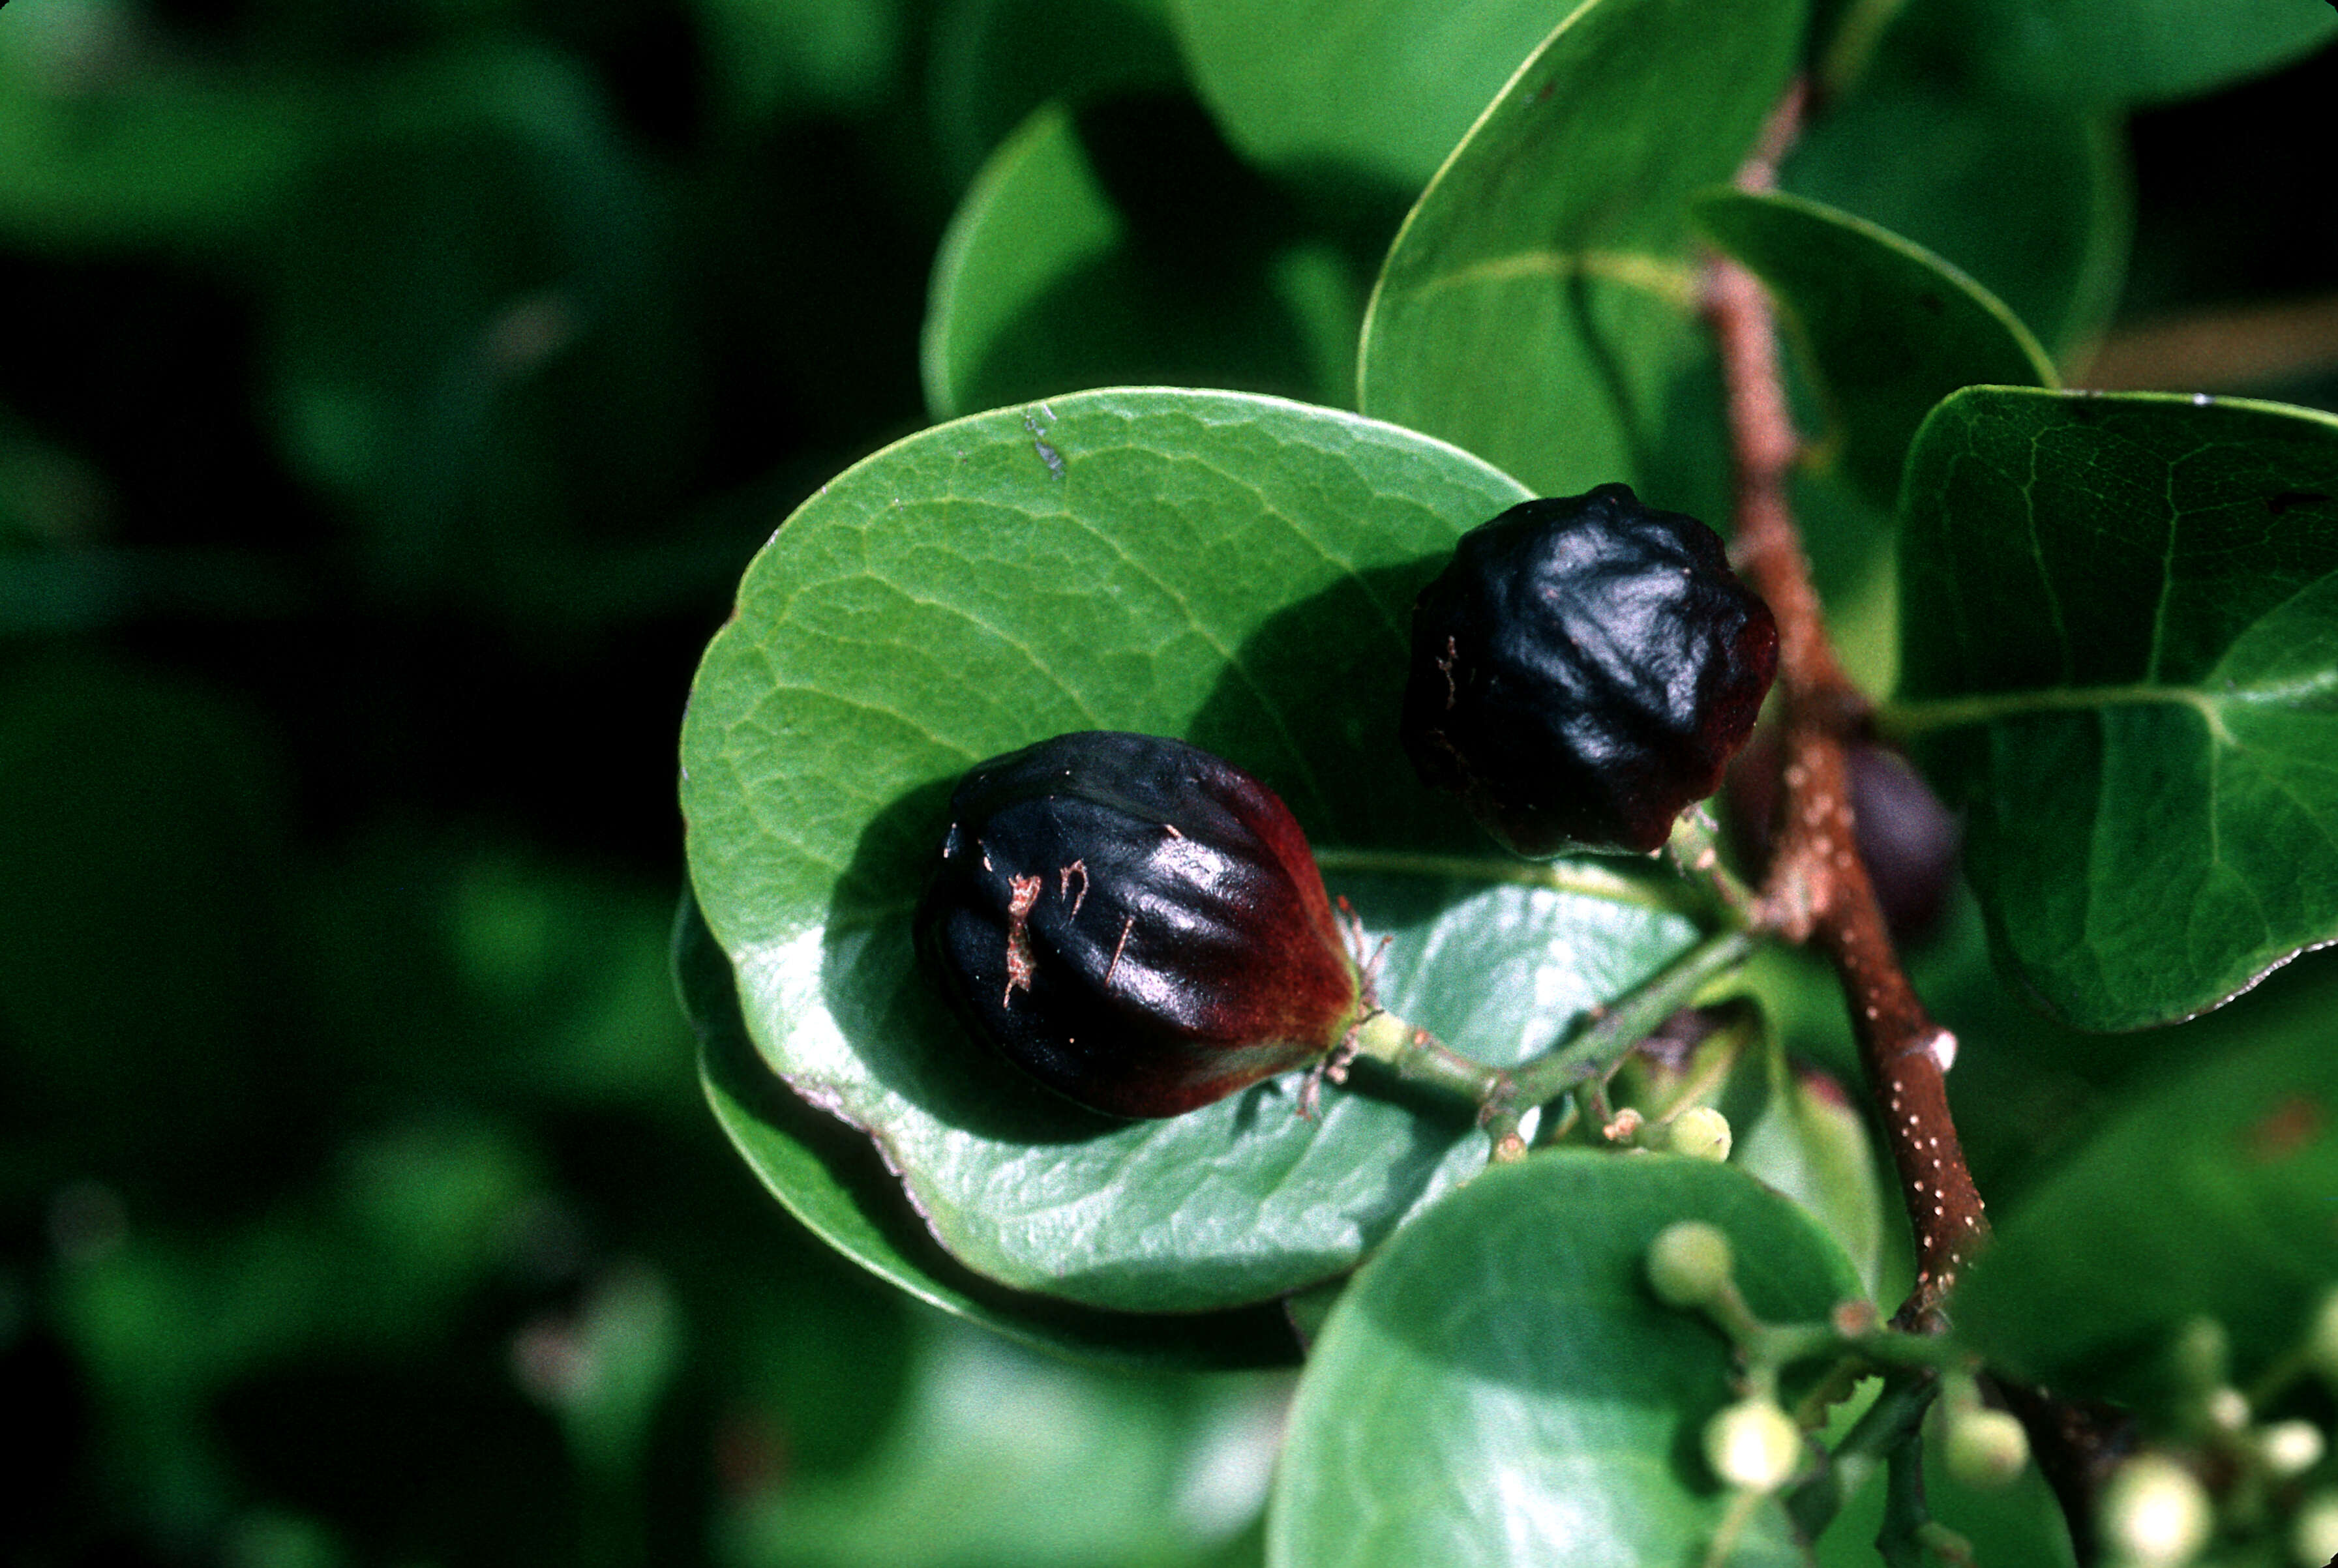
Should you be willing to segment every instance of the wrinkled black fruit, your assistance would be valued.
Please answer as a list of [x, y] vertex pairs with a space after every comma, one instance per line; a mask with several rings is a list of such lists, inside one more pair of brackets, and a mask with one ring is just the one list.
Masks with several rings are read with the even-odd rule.
[[1132, 1119], [1177, 1115], [1321, 1055], [1343, 1038], [1361, 1013], [1361, 985], [1302, 831], [1280, 799], [1260, 781], [1212, 754], [1176, 740], [1099, 730], [1061, 736], [975, 767], [955, 790], [938, 867], [916, 916], [920, 956], [950, 1005], [971, 1031], [1042, 1083], [1089, 1108]]
[[1580, 850], [1649, 852], [1662, 847], [1679, 811], [1716, 790], [1727, 760], [1745, 742], [1777, 667], [1778, 634], [1770, 609], [1730, 571], [1721, 539], [1695, 518], [1645, 507], [1626, 485], [1608, 484], [1580, 496], [1526, 501], [1463, 536], [1450, 563], [1417, 599], [1400, 734], [1408, 755], [1425, 782], [1459, 792], [1479, 820], [1515, 853], [1538, 858]]

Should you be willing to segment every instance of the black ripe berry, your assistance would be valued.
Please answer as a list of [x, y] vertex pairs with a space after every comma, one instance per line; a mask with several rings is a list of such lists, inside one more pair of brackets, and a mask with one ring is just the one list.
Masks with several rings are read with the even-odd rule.
[[1745, 742], [1775, 671], [1779, 638], [1770, 609], [1730, 571], [1721, 539], [1695, 518], [1645, 507], [1626, 485], [1608, 484], [1580, 496], [1526, 501], [1465, 535], [1446, 568], [1418, 597], [1401, 726], [1406, 752], [1427, 783], [1458, 791], [1484, 825], [1514, 852], [1538, 858], [1583, 849], [1649, 852], [1663, 846], [1680, 810], [1715, 791], [1728, 760]]
[[1268, 1076], [1311, 1062], [1340, 1043], [1360, 1017], [1361, 987], [1303, 834], [1286, 807], [1261, 782], [1213, 755], [1176, 740], [1101, 730], [1064, 735], [977, 766], [955, 789], [939, 866], [916, 916], [920, 955], [950, 1005], [971, 1030], [1041, 1083], [1087, 1107], [1123, 1117], [1166, 1117], [1195, 1109]]

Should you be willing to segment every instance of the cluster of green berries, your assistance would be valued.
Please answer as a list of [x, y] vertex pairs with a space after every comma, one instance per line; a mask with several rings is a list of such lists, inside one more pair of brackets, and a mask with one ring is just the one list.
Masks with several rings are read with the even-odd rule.
[[[2278, 1536], [2297, 1568], [2323, 1568], [2338, 1557], [2338, 1483], [2328, 1472], [2329, 1443], [2320, 1425], [2300, 1417], [2259, 1421], [2250, 1399], [2230, 1382], [2227, 1336], [2218, 1322], [2202, 1318], [2184, 1326], [2170, 1348], [2169, 1360], [2177, 1394], [2177, 1435], [2172, 1446], [2147, 1449], [2123, 1463], [2103, 1492], [2099, 1508], [2104, 1550], [2114, 1568], [2183, 1568], [2199, 1559], [2218, 1537], [2258, 1542], [2256, 1561], [2268, 1536]], [[2286, 1359], [2258, 1380], [2270, 1398], [2301, 1377], [2316, 1377], [2338, 1395], [2338, 1288], [2325, 1294], [2302, 1338]]]

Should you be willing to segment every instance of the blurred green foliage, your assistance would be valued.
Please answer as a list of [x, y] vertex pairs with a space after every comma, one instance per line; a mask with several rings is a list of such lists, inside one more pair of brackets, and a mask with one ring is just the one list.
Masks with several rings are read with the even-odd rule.
[[[0, 16], [0, 1433], [21, 1459], [0, 1476], [0, 1559], [39, 1564], [765, 1563], [948, 1568], [1251, 1562], [1280, 1384], [1077, 1368], [916, 1308], [780, 1217], [705, 1114], [665, 958], [679, 870], [672, 750], [692, 663], [771, 521], [852, 459], [925, 422], [919, 328], [946, 225], [987, 157], [1051, 98], [1075, 111], [1024, 135], [1079, 133], [1129, 242], [1045, 352], [971, 342], [945, 403], [1047, 372], [1348, 395], [1342, 333], [1410, 194], [1370, 165], [1250, 172], [1233, 207], [1192, 195], [1234, 157], [1194, 113], [1169, 4], [1132, 0], [9, 0]], [[2310, 136], [2333, 71], [2326, 54], [2264, 82], [2137, 120], [2132, 311], [2311, 292], [2338, 284], [2338, 217], [2257, 149]], [[1975, 1134], [1985, 1174], [2016, 1181], [2041, 1141], [2151, 1058], [2014, 1024], [2051, 1048]], [[1813, 191], [1839, 198], [1864, 175], [1821, 148], [1803, 171]], [[2001, 1022], [1967, 942], [1948, 995]], [[2065, 121], [2068, 182], [2096, 156], [2079, 110], [2037, 109]], [[1252, 332], [1146, 331], [1171, 310]]]

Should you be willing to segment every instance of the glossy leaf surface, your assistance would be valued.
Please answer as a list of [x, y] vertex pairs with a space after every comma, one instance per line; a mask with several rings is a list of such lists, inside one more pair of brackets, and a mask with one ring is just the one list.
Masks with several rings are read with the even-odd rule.
[[923, 336], [923, 373], [929, 410], [943, 418], [1086, 385], [1218, 385], [1341, 403], [1351, 400], [1353, 349], [1369, 272], [1324, 234], [1310, 232], [1270, 183], [1235, 161], [1197, 108], [1180, 97], [1117, 100], [1075, 113], [1055, 104], [1037, 111], [991, 158], [961, 205], [936, 263]]
[[1366, 412], [1445, 437], [1503, 466], [1544, 495], [1577, 494], [1610, 480], [1630, 483], [1653, 505], [1711, 515], [1722, 496], [1717, 386], [1695, 308], [1686, 210], [1689, 195], [1731, 177], [1793, 69], [1803, 12], [1794, 0], [1594, 0], [1577, 10], [1517, 75], [1421, 197], [1390, 253], [1367, 318], [1359, 375], [1360, 405]]
[[1816, 114], [1780, 171], [1782, 188], [1859, 215], [1946, 259], [1999, 297], [2058, 358], [2081, 352], [2105, 326], [2118, 295], [2131, 226], [2124, 139], [2114, 113], [2098, 108], [2011, 96], [1974, 87], [1894, 37], [1862, 81]]
[[1478, 1167], [1486, 1146], [1466, 1114], [1424, 1114], [1384, 1093], [1332, 1093], [1318, 1121], [1294, 1115], [1300, 1076], [1287, 1074], [1172, 1122], [1131, 1125], [1093, 1116], [1031, 1085], [958, 1031], [912, 963], [908, 917], [939, 845], [948, 787], [971, 764], [1052, 734], [1101, 727], [1181, 736], [1230, 759], [1278, 790], [1325, 857], [1372, 933], [1396, 937], [1381, 974], [1387, 1003], [1466, 1052], [1511, 1060], [1687, 945], [1695, 930], [1643, 885], [1594, 867], [1524, 872], [1491, 856], [1458, 808], [1415, 786], [1392, 743], [1407, 609], [1457, 534], [1518, 497], [1513, 482], [1452, 448], [1351, 416], [1230, 393], [1122, 391], [1085, 394], [935, 427], [864, 462], [805, 505], [758, 558], [697, 679], [684, 736], [684, 802], [696, 894], [737, 974], [746, 1022], [765, 1061], [807, 1097], [873, 1132], [936, 1234], [969, 1267], [1001, 1282], [1107, 1307], [1190, 1311], [1276, 1295], [1348, 1268], [1420, 1201]]
[[2303, 947], [2338, 936], [2338, 419], [2282, 406], [2150, 395], [2108, 397], [1984, 388], [1957, 394], [1926, 422], [1910, 462], [1901, 547], [1904, 719], [1931, 774], [1969, 813], [1968, 862], [2000, 960], [2049, 1012], [2081, 1027], [2118, 1030], [2170, 1021], [2215, 1006]]
[[1782, 303], [1819, 383], [1828, 414], [1830, 455], [1869, 501], [1888, 507], [1896, 500], [1908, 446], [1932, 405], [1961, 387], [1979, 384], [2052, 385], [2054, 369], [2036, 340], [2001, 303], [1965, 275], [1914, 244], [1848, 213], [1793, 196], [1721, 190], [1700, 196], [1695, 206], [1699, 223], [1719, 244], [1757, 274]]
[[2284, 0], [1965, 0], [1976, 51], [1999, 81], [2025, 93], [2096, 102], [2161, 101], [2199, 93], [2276, 67], [2338, 38], [2338, 18], [2328, 7]]
[[1174, 0], [1174, 19], [1196, 82], [1232, 140], [1248, 156], [1269, 164], [1333, 164], [1398, 179], [1415, 188], [1427, 181], [1518, 65], [1570, 10], [1567, 0], [1499, 0], [1461, 6], [1437, 0]]
[[2205, 1313], [2230, 1333], [2235, 1380], [2244, 1387], [2298, 1343], [2338, 1268], [2338, 1054], [2330, 1049], [2326, 991], [2286, 995], [2252, 1035], [2137, 1101], [2008, 1215], [1953, 1302], [1959, 1334], [1995, 1361], [2061, 1388], [2150, 1404], [2166, 1390], [2166, 1351], [2186, 1320]]
[[[1412, 1225], [1358, 1277], [1335, 1308], [1302, 1380], [1270, 1514], [1269, 1563], [1292, 1568], [1378, 1568], [1433, 1563], [1464, 1568], [1572, 1563], [1700, 1562], [1731, 1499], [1706, 1468], [1698, 1442], [1703, 1424], [1732, 1397], [1732, 1347], [1702, 1316], [1662, 1306], [1645, 1284], [1645, 1252], [1657, 1232], [1675, 1220], [1697, 1218], [1719, 1226], [1734, 1244], [1738, 1285], [1764, 1318], [1809, 1321], [1862, 1291], [1842, 1251], [1791, 1202], [1731, 1168], [1671, 1155], [1633, 1157], [1562, 1149], [1488, 1171]], [[1747, 1524], [1730, 1563], [1803, 1563], [1781, 1509], [1764, 1504]]]
[[1085, 1357], [1159, 1365], [1223, 1367], [1272, 1365], [1292, 1358], [1298, 1348], [1278, 1308], [1180, 1317], [1121, 1315], [1007, 1291], [971, 1273], [941, 1250], [908, 1205], [899, 1187], [865, 1136], [793, 1095], [761, 1065], [745, 1025], [731, 969], [692, 899], [677, 916], [673, 950], [676, 989], [700, 1044], [701, 1078], [710, 1104], [733, 1145], [787, 1210], [824, 1241], [888, 1282], [928, 1303], [1024, 1341]]
[[1736, 1131], [1731, 1162], [1795, 1200], [1832, 1236], [1865, 1281], [1875, 1281], [1881, 1266], [1888, 1205], [1873, 1145], [1861, 1110], [1832, 1077], [1789, 1063], [1773, 1033], [1764, 1032], [1762, 1059], [1740, 1069], [1762, 1074], [1766, 1093], [1754, 1117], [1732, 1119]]

